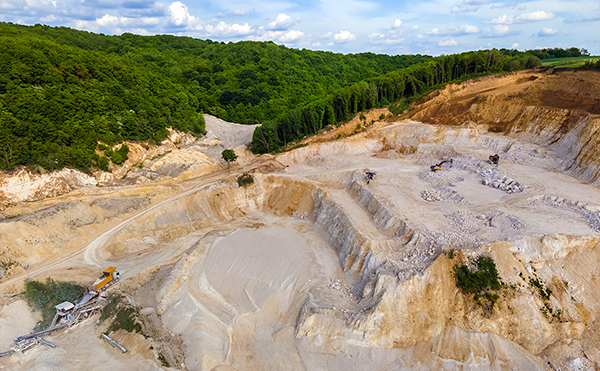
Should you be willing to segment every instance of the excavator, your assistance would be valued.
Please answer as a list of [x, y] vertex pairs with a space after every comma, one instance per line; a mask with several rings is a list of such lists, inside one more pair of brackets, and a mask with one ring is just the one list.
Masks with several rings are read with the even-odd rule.
[[[449, 163], [451, 164], [453, 163], [453, 159], [446, 159], [435, 165], [431, 165], [430, 167], [431, 171], [435, 172], [436, 171], [441, 170], [441, 166], [445, 163]], [[453, 165], [450, 165], [450, 169], [452, 166]]]

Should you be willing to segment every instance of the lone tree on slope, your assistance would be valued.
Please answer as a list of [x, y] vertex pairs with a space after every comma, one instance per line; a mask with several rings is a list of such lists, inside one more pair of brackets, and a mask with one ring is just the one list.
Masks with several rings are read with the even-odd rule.
[[227, 162], [228, 166], [228, 171], [230, 171], [230, 162], [235, 161], [238, 157], [232, 149], [225, 149], [222, 153], [222, 158]]

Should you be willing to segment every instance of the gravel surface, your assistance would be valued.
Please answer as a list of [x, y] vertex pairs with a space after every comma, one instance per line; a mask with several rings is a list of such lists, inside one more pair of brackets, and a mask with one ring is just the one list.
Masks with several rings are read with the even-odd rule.
[[223, 146], [226, 148], [231, 149], [236, 147], [245, 146], [251, 142], [254, 129], [261, 125], [244, 125], [227, 122], [211, 115], [204, 114], [204, 118], [206, 123], [206, 127], [207, 135], [212, 134], [221, 141]]
[[583, 216], [593, 230], [600, 233], [600, 206], [571, 200], [554, 195], [541, 195], [532, 197], [526, 200], [528, 205], [542, 205], [574, 212]]

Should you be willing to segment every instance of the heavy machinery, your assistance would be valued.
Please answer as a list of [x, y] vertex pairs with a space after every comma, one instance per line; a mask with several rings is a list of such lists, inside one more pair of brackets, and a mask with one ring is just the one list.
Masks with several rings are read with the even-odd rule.
[[368, 185], [370, 181], [374, 179], [374, 177], [375, 173], [370, 171], [365, 173], [367, 181], [367, 183]]
[[96, 291], [96, 292], [104, 290], [119, 280], [120, 276], [120, 272], [116, 272], [116, 267], [109, 267], [104, 271], [102, 276], [101, 276], [88, 286], [88, 291]]
[[[56, 312], [51, 325], [48, 329], [41, 331], [20, 336], [14, 341], [15, 346], [8, 351], [0, 353], [0, 357], [9, 356], [15, 353], [21, 353], [33, 347], [38, 344], [44, 344], [54, 348], [54, 345], [43, 340], [42, 337], [64, 328], [74, 326], [89, 317], [95, 312], [99, 311], [108, 303], [105, 293], [101, 293], [119, 280], [120, 274], [115, 267], [108, 267], [98, 279], [88, 285], [84, 295], [77, 302], [73, 303], [66, 301], [55, 306]], [[114, 341], [110, 343], [115, 347], [115, 343], [123, 352], [127, 351]], [[61, 323], [56, 324], [61, 316]]]
[[[452, 164], [453, 163], [453, 159], [446, 159], [435, 165], [431, 165], [430, 167], [431, 171], [435, 172], [436, 171], [441, 170], [442, 166], [444, 163], [448, 163]], [[450, 169], [452, 166], [453, 165], [450, 165]]]
[[499, 161], [499, 155], [497, 154], [489, 156], [489, 160], [491, 164], [498, 165]]

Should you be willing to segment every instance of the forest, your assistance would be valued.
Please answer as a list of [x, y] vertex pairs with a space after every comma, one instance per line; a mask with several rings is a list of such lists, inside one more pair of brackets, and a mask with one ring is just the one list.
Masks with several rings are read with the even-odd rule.
[[169, 35], [141, 36], [126, 33], [119, 36], [107, 36], [61, 27], [27, 26], [0, 22], [0, 170], [10, 170], [21, 165], [51, 170], [69, 166], [88, 172], [94, 168], [106, 169], [110, 160], [117, 164], [125, 151], [111, 151], [112, 146], [125, 140], [159, 142], [167, 136], [166, 126], [197, 134], [205, 133], [202, 113], [209, 113], [226, 120], [241, 123], [253, 123], [277, 116], [327, 95], [331, 92], [359, 81], [428, 60], [428, 55], [392, 56], [368, 53], [348, 55], [292, 49], [269, 42], [251, 42], [223, 43]]
[[424, 94], [439, 88], [448, 83], [486, 75], [532, 68], [540, 66], [540, 60], [532, 54], [521, 52], [495, 49], [437, 57], [416, 65], [362, 81], [347, 87], [342, 88], [330, 94], [325, 98], [312, 101], [300, 108], [289, 110], [274, 120], [264, 121], [261, 126], [255, 129], [251, 146], [253, 153], [264, 153], [277, 151], [285, 145], [317, 133], [322, 129], [348, 120], [359, 112], [367, 109], [389, 106], [392, 111], [401, 107], [406, 107], [406, 103]]
[[[345, 120], [360, 110], [401, 102], [451, 81], [471, 76], [536, 67], [540, 61], [534, 54], [505, 50], [480, 51], [434, 58], [423, 55], [379, 55], [371, 53], [349, 54], [293, 49], [270, 42], [219, 42], [166, 35], [142, 36], [125, 33], [119, 36], [110, 36], [60, 27], [18, 25], [0, 22], [0, 170], [11, 170], [21, 166], [51, 170], [70, 166], [86, 172], [96, 169], [108, 170], [110, 163], [119, 164], [127, 158], [128, 146], [119, 144], [126, 140], [155, 144], [167, 137], [169, 127], [199, 135], [205, 132], [202, 113], [208, 113], [231, 122], [264, 124], [255, 133], [251, 148], [257, 153], [277, 151], [286, 144], [316, 133], [325, 127]], [[541, 53], [540, 58], [557, 56], [555, 48]], [[565, 51], [573, 54], [576, 47]]]

